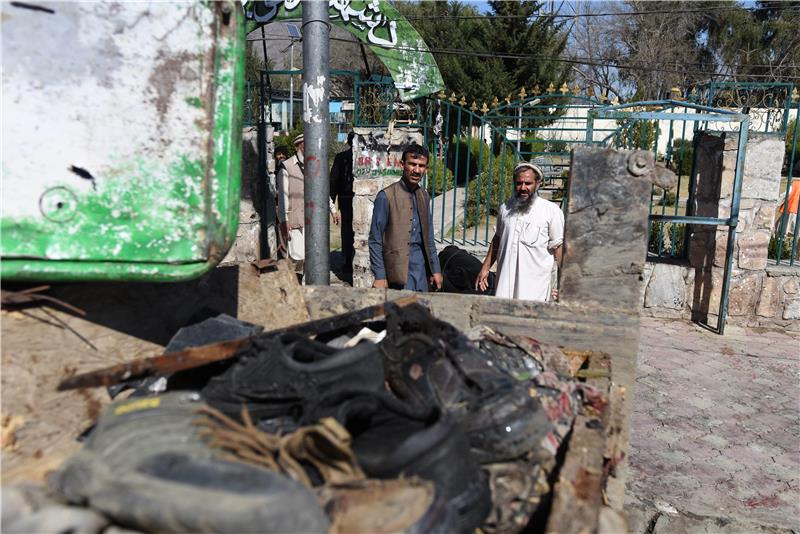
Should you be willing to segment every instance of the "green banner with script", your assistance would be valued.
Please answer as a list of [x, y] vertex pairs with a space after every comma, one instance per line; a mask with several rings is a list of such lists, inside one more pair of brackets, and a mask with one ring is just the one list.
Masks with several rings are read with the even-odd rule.
[[[347, 30], [368, 46], [389, 70], [402, 101], [407, 101], [432, 94], [445, 87], [437, 65], [425, 42], [409, 22], [392, 6], [384, 0], [329, 0], [330, 22]], [[269, 22], [284, 20], [299, 20], [302, 16], [302, 4], [300, 0], [253, 0], [244, 2], [245, 17], [249, 20], [249, 31]]]

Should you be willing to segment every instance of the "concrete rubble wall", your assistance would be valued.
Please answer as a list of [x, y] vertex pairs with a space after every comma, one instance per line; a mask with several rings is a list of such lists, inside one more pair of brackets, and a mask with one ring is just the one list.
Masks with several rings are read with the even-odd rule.
[[[727, 322], [740, 325], [784, 327], [791, 330], [800, 330], [800, 269], [768, 265], [768, 246], [778, 201], [784, 150], [784, 142], [780, 137], [750, 133], [747, 144], [738, 223], [734, 248]], [[716, 321], [721, 295], [728, 236], [728, 228], [694, 225], [688, 232], [688, 261], [682, 264], [666, 263], [647, 263], [644, 274], [644, 290], [641, 296], [645, 316], [683, 318], [712, 323]], [[696, 162], [693, 188], [690, 194], [694, 214], [709, 217], [729, 218], [736, 162], [738, 134], [728, 132], [721, 134], [701, 134], [696, 140]]]

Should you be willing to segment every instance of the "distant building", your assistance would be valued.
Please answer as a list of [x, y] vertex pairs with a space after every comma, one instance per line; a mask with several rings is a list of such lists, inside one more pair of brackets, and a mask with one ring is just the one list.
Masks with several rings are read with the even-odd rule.
[[[302, 93], [295, 93], [293, 100], [290, 100], [289, 93], [285, 91], [272, 91], [267, 118], [267, 122], [273, 125], [277, 132], [289, 132], [289, 117], [292, 112], [294, 126], [303, 121], [302, 112]], [[345, 141], [352, 124], [353, 105], [351, 100], [336, 99], [332, 97], [329, 102], [329, 116], [330, 124], [338, 126], [337, 139], [340, 143]]]

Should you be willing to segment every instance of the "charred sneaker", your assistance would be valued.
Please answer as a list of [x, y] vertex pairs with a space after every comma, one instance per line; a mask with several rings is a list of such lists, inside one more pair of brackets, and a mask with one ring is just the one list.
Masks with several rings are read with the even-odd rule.
[[402, 307], [387, 306], [387, 337], [379, 346], [383, 352], [386, 378], [392, 390], [402, 399], [419, 409], [433, 404], [453, 415], [465, 430], [475, 458], [483, 464], [517, 458], [534, 448], [549, 431], [549, 421], [539, 405], [530, 398], [527, 386], [493, 364], [492, 359], [452, 325], [434, 318], [427, 309], [417, 303]]
[[[263, 430], [272, 431], [268, 420], [283, 418], [286, 423], [299, 420], [302, 416], [307, 400], [318, 398], [325, 394], [354, 389], [379, 390], [384, 388], [383, 367], [377, 346], [371, 343], [361, 343], [352, 348], [338, 349], [302, 336], [285, 335], [279, 337], [255, 338], [252, 345], [239, 353], [236, 360], [225, 372], [210, 379], [201, 392], [207, 403], [235, 419], [239, 419], [242, 407], [246, 407], [253, 419]], [[282, 430], [293, 430], [287, 426]]]
[[440, 526], [446, 532], [471, 532], [481, 525], [491, 506], [490, 495], [486, 476], [472, 457], [466, 437], [455, 421], [437, 408], [421, 410], [415, 410], [387, 393], [353, 392], [322, 399], [308, 414], [309, 418], [335, 417], [352, 435], [352, 448], [361, 467], [368, 476], [383, 479], [415, 475], [433, 482], [436, 488], [437, 498], [441, 498], [451, 512], [450, 524]]

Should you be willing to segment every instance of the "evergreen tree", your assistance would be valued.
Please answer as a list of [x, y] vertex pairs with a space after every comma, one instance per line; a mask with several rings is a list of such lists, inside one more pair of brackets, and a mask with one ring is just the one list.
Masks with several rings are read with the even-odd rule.
[[563, 55], [568, 36], [561, 25], [552, 16], [538, 15], [541, 3], [529, 0], [518, 2], [490, 1], [491, 12], [482, 16], [474, 7], [454, 0], [446, 2], [399, 2], [395, 5], [421, 35], [433, 53], [443, 77], [447, 93], [463, 94], [468, 102], [488, 103], [497, 96], [498, 100], [511, 93], [513, 99], [522, 86], [528, 91], [537, 84], [543, 89], [551, 82], [558, 86], [568, 79], [569, 64], [553, 60]]
[[500, 56], [503, 64], [502, 94], [515, 93], [522, 87], [528, 88], [538, 85], [543, 89], [552, 83], [557, 87], [568, 80], [570, 64], [557, 60], [563, 56], [568, 37], [562, 23], [557, 23], [554, 16], [541, 13], [542, 2], [531, 0], [515, 1], [493, 0], [488, 3], [491, 11], [485, 37], [485, 41], [492, 51]]

